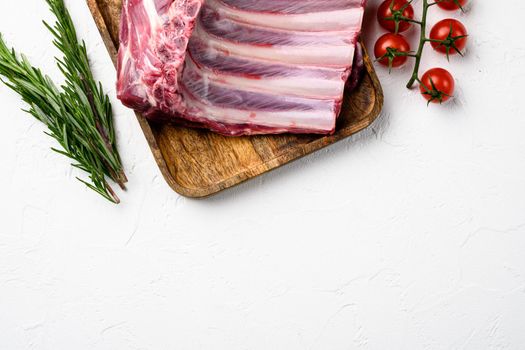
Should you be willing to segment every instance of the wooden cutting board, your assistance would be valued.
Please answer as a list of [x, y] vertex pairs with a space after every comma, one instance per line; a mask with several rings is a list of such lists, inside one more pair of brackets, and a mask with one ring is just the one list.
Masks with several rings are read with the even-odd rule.
[[[166, 124], [161, 125], [147, 121], [143, 116], [136, 115], [160, 169], [168, 184], [179, 194], [189, 197], [203, 197], [211, 195], [269, 171], [334, 143], [366, 128], [376, 119], [382, 109], [383, 101], [382, 90], [369, 57], [365, 50], [366, 73], [358, 88], [350, 93], [346, 93], [341, 114], [339, 118], [336, 133], [331, 136], [295, 135], [236, 137], [226, 137], [207, 131]], [[116, 64], [121, 0], [86, 0], [114, 63]]]

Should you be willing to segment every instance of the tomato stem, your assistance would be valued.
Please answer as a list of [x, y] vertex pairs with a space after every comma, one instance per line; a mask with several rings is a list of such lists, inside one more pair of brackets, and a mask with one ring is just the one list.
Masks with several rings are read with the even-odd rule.
[[[420, 25], [422, 24], [421, 21], [416, 20], [408, 17], [403, 16], [399, 16], [398, 19], [401, 23], [401, 21], [405, 22], [409, 22], [414, 23]], [[387, 17], [384, 19], [389, 20], [396, 20], [391, 17]]]
[[418, 80], [419, 69], [420, 67], [422, 56], [426, 42], [429, 40], [426, 36], [426, 26], [427, 20], [428, 10], [431, 6], [435, 5], [440, 1], [433, 2], [431, 3], [427, 0], [423, 0], [423, 12], [421, 21], [415, 21], [421, 26], [419, 48], [414, 56], [415, 58], [415, 63], [414, 70], [412, 76], [407, 85], [407, 88], [411, 89], [416, 81]]

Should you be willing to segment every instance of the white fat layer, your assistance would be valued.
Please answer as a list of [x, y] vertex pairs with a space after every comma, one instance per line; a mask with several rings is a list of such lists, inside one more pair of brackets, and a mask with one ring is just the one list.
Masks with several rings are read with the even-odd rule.
[[289, 14], [283, 15], [245, 11], [229, 7], [215, 0], [208, 0], [207, 5], [226, 17], [236, 20], [243, 23], [248, 23], [265, 27], [291, 30], [312, 31], [339, 30], [349, 30], [356, 31], [360, 30], [363, 18], [364, 8], [360, 7], [341, 10], [300, 14]]
[[151, 41], [155, 36], [155, 33], [160, 29], [163, 23], [163, 19], [157, 12], [154, 0], [143, 0], [143, 6], [148, 17], [149, 24], [151, 29], [150, 35], [149, 36]]
[[253, 58], [280, 63], [285, 63], [307, 65], [323, 67], [348, 67], [352, 62], [355, 48], [355, 44], [350, 44], [346, 46], [334, 46], [330, 45], [308, 46], [260, 46], [234, 43], [230, 41], [221, 40], [212, 36], [207, 33], [198, 25], [193, 34], [201, 40], [214, 48], [228, 53], [228, 54], [246, 58]]
[[230, 124], [252, 124], [271, 128], [296, 129], [302, 129], [316, 131], [332, 131], [335, 125], [335, 119], [332, 112], [328, 111], [278, 111], [274, 112], [252, 111], [206, 105], [190, 96], [185, 94], [186, 103], [188, 107], [188, 112], [195, 117], [208, 119], [216, 122]]
[[318, 99], [324, 99], [329, 100], [340, 99], [343, 93], [345, 82], [343, 79], [343, 73], [341, 73], [341, 78], [335, 80], [329, 79], [305, 77], [298, 76], [290, 77], [257, 79], [235, 75], [222, 74], [218, 71], [214, 71], [197, 67], [188, 56], [186, 59], [186, 69], [190, 69], [198, 74], [204, 79], [218, 85], [239, 90], [277, 95], [286, 95]]

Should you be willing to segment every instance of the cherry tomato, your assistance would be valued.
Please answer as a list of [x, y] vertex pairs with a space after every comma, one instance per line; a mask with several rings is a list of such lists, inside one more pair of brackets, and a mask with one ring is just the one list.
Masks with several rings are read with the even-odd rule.
[[432, 46], [436, 51], [448, 54], [455, 54], [460, 52], [465, 49], [467, 42], [467, 31], [464, 25], [460, 22], [454, 19], [444, 19], [436, 24], [432, 29], [430, 35], [430, 39], [444, 41], [441, 43], [431, 41]]
[[445, 10], [450, 11], [454, 11], [459, 9], [467, 4], [467, 0], [442, 0], [442, 1], [438, 3], [438, 6]]
[[398, 67], [403, 65], [407, 60], [407, 56], [398, 56], [399, 52], [400, 54], [407, 53], [410, 51], [410, 46], [404, 37], [398, 34], [387, 33], [380, 37], [377, 41], [374, 48], [375, 57], [379, 60], [380, 63], [386, 66], [393, 67]]
[[453, 95], [455, 87], [455, 82], [453, 77], [447, 70], [440, 68], [434, 68], [429, 70], [422, 76], [420, 86], [420, 91], [424, 98], [430, 102], [435, 103], [440, 103], [448, 101]]
[[[414, 10], [412, 6], [405, 0], [384, 0], [378, 8], [377, 17], [379, 23], [382, 27], [390, 32], [394, 33], [396, 30], [396, 22], [385, 18], [393, 18], [401, 16], [412, 19], [414, 18]], [[407, 30], [411, 27], [411, 23], [406, 21], [399, 21], [398, 34]], [[405, 9], [401, 11], [402, 7]]]

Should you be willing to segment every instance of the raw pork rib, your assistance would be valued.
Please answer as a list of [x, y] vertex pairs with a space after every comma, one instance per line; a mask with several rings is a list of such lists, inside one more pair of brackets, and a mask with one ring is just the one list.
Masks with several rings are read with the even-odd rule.
[[118, 97], [127, 106], [139, 111], [149, 119], [179, 121], [187, 125], [204, 127], [226, 135], [293, 133], [311, 133], [328, 134], [334, 132], [337, 117], [340, 111], [345, 84], [351, 74], [357, 40], [361, 27], [365, 0], [123, 0], [118, 61]]

